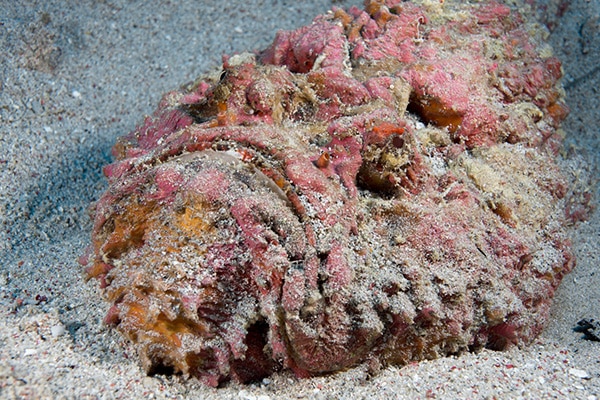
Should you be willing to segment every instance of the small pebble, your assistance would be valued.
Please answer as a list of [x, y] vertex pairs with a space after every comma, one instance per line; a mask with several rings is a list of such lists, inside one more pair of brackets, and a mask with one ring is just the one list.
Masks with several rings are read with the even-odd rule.
[[0, 274], [0, 286], [4, 286], [8, 284], [9, 280], [9, 278], [8, 274], [9, 273], [3, 272], [1, 273]]
[[143, 386], [147, 388], [150, 388], [154, 386], [154, 379], [151, 377], [147, 376], [143, 378], [142, 381]]
[[27, 356], [29, 356], [37, 354], [37, 350], [35, 349], [25, 349], [24, 355]]
[[569, 370], [569, 374], [581, 379], [589, 379], [591, 378], [587, 371], [579, 369], [572, 368]]
[[79, 91], [75, 90], [72, 91], [72, 96], [75, 98], [79, 98], [81, 97], [81, 93]]
[[39, 101], [33, 101], [31, 104], [31, 110], [36, 114], [40, 114], [43, 112], [43, 108]]
[[51, 327], [51, 333], [53, 337], [57, 337], [61, 336], [65, 333], [65, 329], [63, 325], [62, 324], [58, 324]]
[[243, 389], [238, 392], [238, 397], [243, 400], [256, 400], [256, 396], [246, 390]]

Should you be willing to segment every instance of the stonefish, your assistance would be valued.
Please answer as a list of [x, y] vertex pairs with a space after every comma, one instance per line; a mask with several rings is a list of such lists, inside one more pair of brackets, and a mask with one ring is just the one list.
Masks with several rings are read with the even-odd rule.
[[554, 291], [574, 263], [567, 234], [565, 207], [568, 186], [555, 161], [563, 136], [558, 126], [567, 113], [560, 84], [561, 66], [543, 40], [544, 30], [528, 22], [520, 10], [495, 2], [369, 0], [362, 9], [335, 9], [296, 31], [279, 31], [272, 45], [262, 52], [225, 57], [221, 70], [165, 95], [156, 112], [114, 146], [115, 162], [104, 169], [110, 186], [94, 207], [92, 244], [84, 260], [88, 277], [97, 278], [110, 305], [106, 319], [135, 344], [147, 372], [171, 370], [215, 386], [229, 379], [247, 383], [286, 368], [303, 377], [326, 373], [367, 362], [375, 368], [486, 348], [499, 349], [532, 341], [543, 327]]

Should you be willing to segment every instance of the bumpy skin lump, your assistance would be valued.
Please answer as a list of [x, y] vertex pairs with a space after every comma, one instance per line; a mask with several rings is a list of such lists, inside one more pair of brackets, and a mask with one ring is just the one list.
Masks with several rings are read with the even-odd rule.
[[541, 35], [516, 12], [499, 3], [409, 2], [368, 0], [365, 9], [336, 10], [295, 31], [278, 33], [273, 45], [258, 55], [243, 54], [226, 59], [221, 71], [165, 96], [154, 115], [113, 147], [116, 162], [104, 168], [110, 187], [95, 205], [93, 241], [85, 261], [88, 276], [98, 279], [110, 306], [106, 319], [134, 343], [148, 372], [170, 370], [197, 377], [211, 386], [231, 378], [245, 383], [286, 368], [303, 377], [339, 370], [369, 359], [372, 366], [404, 363], [488, 347], [498, 349], [531, 341], [542, 329], [555, 288], [574, 263], [564, 226], [566, 183], [554, 161], [561, 142], [559, 124], [567, 112], [559, 84], [560, 64], [539, 41]]

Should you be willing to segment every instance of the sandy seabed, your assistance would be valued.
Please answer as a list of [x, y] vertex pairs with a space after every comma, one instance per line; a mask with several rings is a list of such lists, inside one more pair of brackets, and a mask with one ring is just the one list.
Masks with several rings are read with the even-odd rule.
[[[598, 210], [571, 231], [578, 265], [558, 289], [548, 327], [533, 346], [502, 352], [489, 351], [389, 368], [372, 377], [363, 366], [330, 376], [299, 380], [285, 372], [251, 385], [229, 384], [217, 390], [177, 377], [145, 376], [134, 350], [120, 335], [101, 324], [108, 305], [102, 301], [96, 282], [85, 283], [77, 259], [89, 241], [91, 225], [86, 208], [107, 186], [100, 169], [111, 160], [110, 149], [116, 138], [132, 130], [157, 104], [162, 94], [220, 65], [221, 55], [267, 47], [278, 29], [290, 29], [309, 23], [314, 16], [334, 6], [361, 5], [358, 1], [309, 0], [301, 2], [268, 0], [219, 2], [203, 1], [160, 2], [124, 1], [0, 1], [0, 11], [0, 285], [0, 398], [185, 398], [244, 399], [315, 398], [551, 398], [600, 399], [600, 342], [588, 341], [572, 329], [581, 318], [600, 318], [600, 214]], [[596, 0], [539, 0], [540, 20], [552, 30], [548, 39], [563, 62], [567, 100], [572, 112], [563, 125], [567, 135], [562, 164], [574, 184], [598, 197], [598, 164], [600, 153], [600, 3]]]

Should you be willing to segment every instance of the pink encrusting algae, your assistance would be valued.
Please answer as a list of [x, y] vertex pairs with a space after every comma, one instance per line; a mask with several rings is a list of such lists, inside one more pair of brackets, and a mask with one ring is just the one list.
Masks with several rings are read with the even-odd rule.
[[111, 186], [95, 205], [92, 244], [85, 261], [88, 276], [98, 279], [111, 306], [105, 319], [134, 343], [148, 372], [169, 370], [193, 376], [214, 387], [229, 378], [246, 383], [286, 368], [303, 377], [336, 371], [367, 361], [373, 368], [487, 348], [498, 349], [531, 342], [543, 327], [555, 289], [574, 263], [565, 226], [565, 198], [568, 187], [555, 162], [562, 138], [559, 124], [567, 113], [560, 84], [561, 65], [541, 39], [544, 33], [515, 10], [495, 2], [386, 1], [366, 1], [365, 9], [333, 10], [296, 31], [278, 33], [272, 46], [260, 53], [225, 57], [222, 70], [164, 96], [156, 112], [114, 146], [115, 162], [104, 169]]

